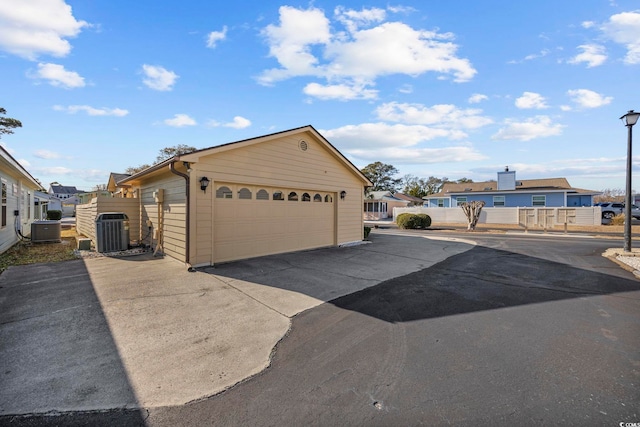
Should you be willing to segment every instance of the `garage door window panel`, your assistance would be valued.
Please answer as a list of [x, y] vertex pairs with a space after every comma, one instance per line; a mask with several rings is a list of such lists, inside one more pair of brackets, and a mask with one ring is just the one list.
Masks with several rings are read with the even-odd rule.
[[311, 201], [311, 197], [310, 197], [309, 193], [303, 193], [302, 197], [302, 201], [305, 202], [309, 202]]
[[216, 191], [216, 198], [223, 199], [231, 199], [233, 198], [233, 194], [230, 188], [226, 186], [220, 186]]
[[261, 189], [257, 192], [256, 196], [256, 200], [269, 200], [269, 194], [265, 189]]
[[251, 200], [252, 198], [252, 193], [249, 189], [245, 187], [246, 188], [241, 188], [238, 192], [238, 199], [243, 200]]
[[284, 195], [282, 191], [277, 191], [273, 193], [273, 200], [283, 201], [284, 199]]
[[288, 196], [288, 201], [298, 201], [298, 196], [296, 192], [290, 192]]
[[326, 203], [332, 203], [333, 201], [333, 199], [331, 195], [325, 195], [325, 199], [324, 199]]
[[319, 194], [315, 194], [313, 200], [315, 202], [322, 202], [322, 196]]

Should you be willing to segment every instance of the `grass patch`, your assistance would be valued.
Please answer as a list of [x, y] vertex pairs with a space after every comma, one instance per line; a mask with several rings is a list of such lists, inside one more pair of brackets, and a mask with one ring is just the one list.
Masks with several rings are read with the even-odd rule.
[[74, 252], [76, 245], [76, 233], [75, 228], [68, 230], [62, 230], [61, 234], [62, 242], [58, 243], [54, 242], [36, 243], [32, 243], [27, 240], [19, 242], [2, 254], [0, 254], [0, 273], [11, 266], [65, 261], [78, 259]]

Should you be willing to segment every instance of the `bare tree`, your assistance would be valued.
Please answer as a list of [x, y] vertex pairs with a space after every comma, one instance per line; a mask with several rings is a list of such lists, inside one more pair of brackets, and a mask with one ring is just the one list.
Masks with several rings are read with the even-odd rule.
[[480, 216], [481, 210], [485, 205], [485, 201], [474, 201], [470, 202], [464, 202], [459, 205], [462, 209], [466, 216], [468, 221], [468, 231], [474, 231]]

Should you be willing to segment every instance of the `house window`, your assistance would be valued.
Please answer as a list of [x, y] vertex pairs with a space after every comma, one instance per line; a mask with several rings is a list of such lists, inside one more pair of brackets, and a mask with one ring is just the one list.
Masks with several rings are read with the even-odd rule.
[[322, 196], [319, 194], [315, 194], [313, 200], [315, 202], [322, 202]]
[[27, 219], [31, 219], [31, 193], [27, 192]]
[[308, 193], [303, 193], [302, 197], [302, 201], [305, 202], [309, 202], [311, 201], [311, 197], [310, 196]]
[[250, 200], [252, 199], [252, 195], [251, 191], [247, 188], [243, 188], [238, 191], [238, 197], [239, 199]]
[[282, 192], [281, 191], [277, 191], [273, 193], [273, 200], [284, 200], [284, 196]]
[[493, 206], [496, 207], [504, 207], [505, 205], [505, 196], [493, 196]]
[[0, 225], [2, 228], [6, 227], [7, 221], [7, 185], [5, 181], [3, 180], [1, 184], [1, 211], [0, 213], [1, 217], [1, 221]]
[[258, 191], [256, 197], [257, 200], [269, 200], [269, 194], [266, 190], [262, 189]]
[[546, 196], [544, 195], [536, 195], [532, 196], [532, 206], [542, 206], [542, 207], [546, 206]]
[[445, 207], [444, 200], [445, 199], [437, 199], [437, 207]]
[[327, 203], [331, 203], [333, 200], [331, 195], [325, 195], [324, 201]]
[[217, 188], [216, 194], [216, 198], [231, 199], [232, 197], [232, 192], [228, 187], [224, 186]]
[[461, 203], [463, 203], [467, 202], [467, 197], [465, 196], [458, 196], [460, 197], [456, 197], [455, 202], [456, 200], [456, 206], [460, 206]]
[[296, 192], [290, 192], [288, 196], [288, 201], [298, 201], [298, 196]]

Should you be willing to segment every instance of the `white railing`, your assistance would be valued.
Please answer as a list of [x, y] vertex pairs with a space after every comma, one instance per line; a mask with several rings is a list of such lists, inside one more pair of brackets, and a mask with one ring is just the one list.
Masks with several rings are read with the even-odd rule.
[[[566, 224], [581, 225], [601, 225], [601, 207], [560, 207], [556, 208], [546, 207], [502, 207], [498, 208], [492, 207], [486, 207], [482, 209], [478, 224], [503, 224], [520, 225], [524, 227], [530, 227], [549, 228]], [[400, 213], [423, 213], [429, 215], [434, 223], [467, 223], [467, 219], [460, 207], [448, 208], [431, 208], [421, 207], [399, 208], [395, 207], [392, 212], [394, 221]]]

